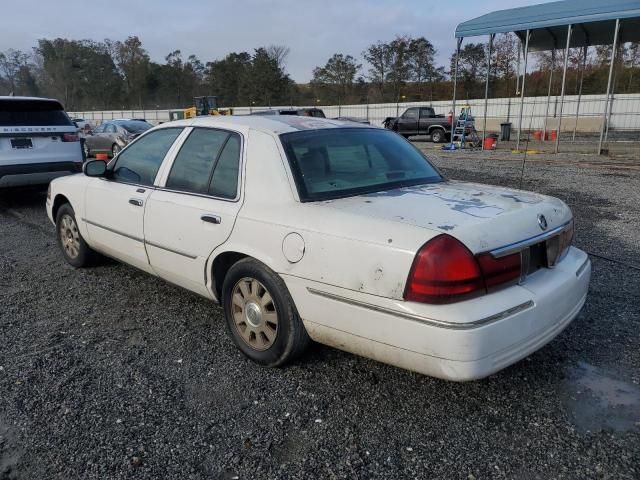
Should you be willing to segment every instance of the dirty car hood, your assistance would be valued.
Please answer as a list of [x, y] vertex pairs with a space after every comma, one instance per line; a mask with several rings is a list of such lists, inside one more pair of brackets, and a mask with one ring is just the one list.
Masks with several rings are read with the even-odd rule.
[[[394, 221], [441, 233], [447, 233], [461, 240], [474, 252], [489, 250], [538, 235], [568, 222], [572, 217], [568, 207], [559, 199], [529, 192], [488, 185], [453, 181], [446, 181], [440, 183], [408, 187], [323, 202], [325, 206], [360, 216], [362, 215], [389, 221], [392, 230]], [[538, 215], [544, 215], [548, 227], [543, 230], [538, 221]]]

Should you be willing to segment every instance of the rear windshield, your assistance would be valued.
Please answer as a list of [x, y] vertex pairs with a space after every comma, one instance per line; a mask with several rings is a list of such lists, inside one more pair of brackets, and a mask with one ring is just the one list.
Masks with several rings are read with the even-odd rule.
[[134, 120], [129, 121], [125, 121], [113, 122], [115, 123], [123, 128], [130, 133], [141, 133], [152, 128], [152, 125], [144, 121]]
[[302, 201], [324, 200], [442, 181], [442, 177], [421, 152], [410, 143], [394, 132], [382, 129], [354, 128], [328, 129], [303, 131], [284, 134], [280, 136], [294, 175], [299, 194]]
[[73, 124], [58, 102], [52, 102], [33, 100], [0, 100], [0, 126], [72, 126]]

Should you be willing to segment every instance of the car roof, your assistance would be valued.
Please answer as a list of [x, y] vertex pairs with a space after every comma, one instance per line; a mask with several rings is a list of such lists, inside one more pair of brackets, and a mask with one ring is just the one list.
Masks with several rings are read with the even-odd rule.
[[60, 109], [65, 110], [61, 102], [55, 99], [49, 98], [39, 97], [17, 96], [0, 96], [0, 101], [8, 101], [23, 102], [30, 101], [48, 103], [53, 103], [60, 107]]
[[189, 126], [197, 126], [232, 129], [242, 131], [253, 129], [277, 135], [290, 132], [338, 128], [380, 128], [369, 125], [337, 120], [322, 118], [301, 116], [285, 115], [235, 115], [225, 116], [220, 115], [216, 116], [203, 116], [192, 119], [180, 120], [162, 123], [161, 127]]

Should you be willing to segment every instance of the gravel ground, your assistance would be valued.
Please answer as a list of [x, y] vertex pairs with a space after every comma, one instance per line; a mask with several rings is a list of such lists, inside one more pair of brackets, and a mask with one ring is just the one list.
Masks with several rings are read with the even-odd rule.
[[[578, 228], [577, 245], [595, 255], [591, 293], [581, 314], [555, 341], [525, 360], [485, 380], [461, 384], [445, 382], [316, 345], [294, 365], [280, 369], [262, 369], [244, 358], [226, 337], [221, 310], [202, 299], [121, 264], [109, 261], [94, 269], [76, 270], [64, 263], [55, 243], [53, 227], [44, 215], [44, 191], [10, 191], [0, 195], [0, 479], [143, 478], [211, 479], [420, 478], [465, 479], [640, 478], [640, 272], [628, 264], [640, 264], [640, 169], [636, 162], [560, 155], [556, 157], [534, 156], [527, 162], [523, 187], [561, 197], [574, 209]], [[506, 153], [442, 153], [435, 161], [449, 177], [517, 187], [522, 163]], [[416, 144], [433, 152], [432, 144]]]

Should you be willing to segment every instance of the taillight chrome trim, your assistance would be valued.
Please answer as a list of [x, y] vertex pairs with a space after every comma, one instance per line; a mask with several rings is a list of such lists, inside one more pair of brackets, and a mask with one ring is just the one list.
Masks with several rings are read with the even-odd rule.
[[514, 315], [535, 306], [535, 303], [531, 300], [522, 303], [498, 313], [478, 320], [462, 323], [451, 322], [434, 319], [377, 305], [328, 292], [311, 287], [307, 287], [307, 291], [312, 294], [366, 309], [403, 318], [421, 323], [426, 325], [453, 330], [469, 330], [479, 328]]
[[506, 245], [489, 251], [489, 252], [494, 258], [498, 258], [512, 254], [517, 253], [526, 248], [546, 240], [559, 234], [569, 226], [573, 220], [573, 218], [565, 223], [548, 231], [521, 241]]

